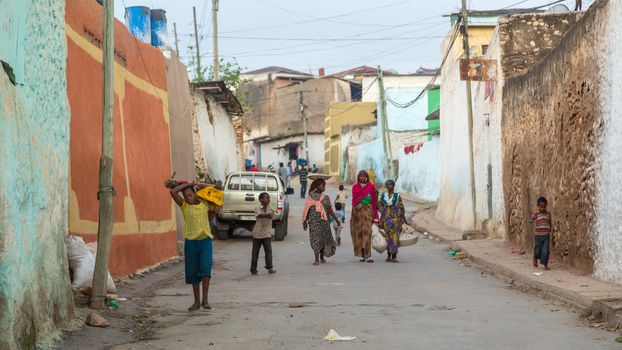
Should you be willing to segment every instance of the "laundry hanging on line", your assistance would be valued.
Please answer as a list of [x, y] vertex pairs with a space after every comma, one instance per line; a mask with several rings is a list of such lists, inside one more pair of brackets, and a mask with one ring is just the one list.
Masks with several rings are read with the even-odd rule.
[[404, 151], [406, 155], [413, 153], [419, 152], [422, 148], [423, 147], [423, 143], [421, 143], [419, 144], [407, 146], [404, 147]]

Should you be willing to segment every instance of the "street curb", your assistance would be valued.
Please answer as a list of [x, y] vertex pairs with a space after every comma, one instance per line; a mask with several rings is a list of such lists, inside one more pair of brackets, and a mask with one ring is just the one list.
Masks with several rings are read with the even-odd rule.
[[606, 300], [593, 299], [576, 292], [541, 282], [528, 277], [516, 272], [511, 269], [480, 257], [474, 256], [457, 241], [448, 240], [437, 234], [428, 230], [420, 225], [416, 224], [413, 216], [412, 225], [419, 233], [427, 232], [427, 236], [431, 237], [437, 241], [448, 245], [454, 250], [460, 250], [465, 252], [469, 260], [479, 268], [493, 275], [499, 279], [507, 282], [519, 290], [527, 292], [539, 292], [551, 299], [559, 301], [584, 314], [588, 312], [595, 315], [601, 315], [603, 319], [611, 326], [622, 325], [622, 310], [609, 304]]

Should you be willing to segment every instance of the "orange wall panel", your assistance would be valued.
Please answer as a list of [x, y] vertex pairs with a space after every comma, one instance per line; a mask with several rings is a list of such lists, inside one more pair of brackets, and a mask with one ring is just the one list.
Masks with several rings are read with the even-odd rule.
[[[111, 251], [110, 270], [113, 276], [127, 275], [166, 260], [176, 255], [177, 248], [174, 213], [170, 196], [162, 182], [172, 174], [167, 104], [168, 98], [164, 57], [159, 49], [137, 42], [121, 22], [115, 20], [115, 84], [113, 184], [117, 192], [114, 202], [114, 227]], [[71, 109], [70, 140], [70, 172], [71, 190], [69, 210], [70, 233], [83, 236], [87, 241], [96, 241], [99, 203], [96, 197], [98, 186], [99, 160], [101, 153], [102, 78], [101, 51], [103, 9], [93, 0], [74, 0], [66, 3], [67, 63], [67, 84], [69, 105]]]

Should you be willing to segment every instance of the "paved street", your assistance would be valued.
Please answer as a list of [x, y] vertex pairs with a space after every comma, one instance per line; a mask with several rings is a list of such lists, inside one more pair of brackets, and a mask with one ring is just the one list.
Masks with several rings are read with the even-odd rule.
[[[185, 311], [192, 299], [190, 288], [183, 284], [182, 264], [176, 265], [169, 272], [174, 280], [169, 286], [155, 291], [155, 297], [147, 302], [151, 314], [159, 315], [153, 338], [143, 342], [118, 346], [113, 349], [184, 349], [197, 348], [232, 349], [307, 349], [332, 347], [322, 339], [331, 327], [342, 335], [356, 335], [357, 341], [331, 345], [343, 349], [483, 349], [492, 348], [515, 349], [619, 349], [614, 333], [587, 327], [579, 315], [540, 297], [508, 289], [504, 283], [473, 268], [463, 266], [447, 256], [442, 245], [429, 240], [421, 240], [418, 245], [401, 250], [398, 264], [388, 264], [377, 254], [375, 264], [360, 263], [353, 256], [348, 232], [346, 227], [343, 245], [326, 265], [312, 266], [313, 255], [308, 243], [308, 237], [299, 224], [302, 201], [294, 198], [290, 223], [290, 233], [284, 242], [273, 242], [277, 275], [251, 276], [249, 272], [250, 239], [236, 239], [218, 243], [215, 255], [216, 265], [211, 292], [212, 311], [201, 311], [190, 315]], [[305, 303], [303, 308], [289, 308], [289, 303]]]

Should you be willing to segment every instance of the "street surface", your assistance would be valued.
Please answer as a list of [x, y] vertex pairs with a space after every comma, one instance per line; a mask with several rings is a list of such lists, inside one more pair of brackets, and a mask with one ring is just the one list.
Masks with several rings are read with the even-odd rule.
[[[389, 264], [378, 254], [374, 254], [375, 264], [361, 263], [353, 256], [347, 223], [342, 234], [342, 245], [326, 265], [312, 266], [313, 256], [307, 237], [299, 224], [303, 201], [294, 195], [291, 203], [290, 230], [285, 242], [272, 242], [277, 275], [269, 275], [262, 270], [259, 276], [249, 274], [251, 243], [248, 238], [217, 242], [215, 250], [215, 266], [210, 295], [211, 310], [190, 314], [185, 310], [192, 303], [191, 288], [184, 284], [183, 264], [178, 264], [169, 269], [170, 283], [154, 292], [154, 297], [146, 302], [149, 312], [157, 321], [151, 337], [145, 341], [116, 346], [112, 349], [327, 349], [620, 349], [620, 344], [614, 343], [615, 333], [588, 327], [578, 314], [538, 296], [518, 292], [507, 288], [506, 284], [471, 267], [467, 267], [447, 256], [444, 245], [422, 238], [417, 245], [399, 250], [399, 264]], [[330, 345], [322, 339], [331, 328], [344, 336], [356, 336], [358, 340]], [[290, 308], [289, 303], [302, 303], [304, 307]], [[334, 199], [334, 189], [328, 192]]]

